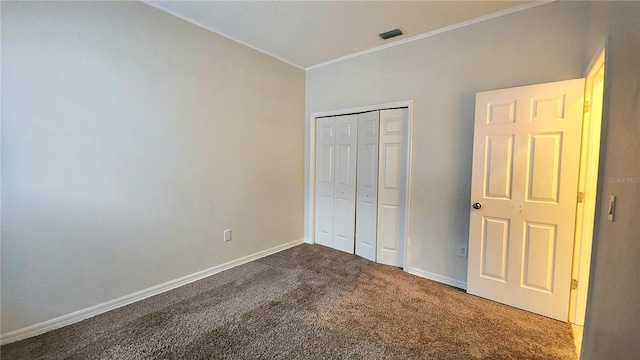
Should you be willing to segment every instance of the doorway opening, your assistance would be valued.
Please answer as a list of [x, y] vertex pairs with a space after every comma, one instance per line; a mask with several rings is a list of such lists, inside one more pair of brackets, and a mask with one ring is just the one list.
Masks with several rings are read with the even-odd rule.
[[577, 352], [580, 355], [587, 300], [594, 228], [600, 151], [604, 95], [605, 71], [605, 48], [604, 43], [599, 52], [587, 69], [585, 77], [585, 86], [583, 127], [581, 148], [578, 192], [578, 201], [576, 209], [575, 236], [573, 258], [572, 279], [569, 315], [569, 321], [572, 325]]

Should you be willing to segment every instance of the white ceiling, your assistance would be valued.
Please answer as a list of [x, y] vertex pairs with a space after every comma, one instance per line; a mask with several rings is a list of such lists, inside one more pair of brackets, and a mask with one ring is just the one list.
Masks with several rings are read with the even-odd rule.
[[[356, 53], [414, 37], [458, 24], [512, 12], [538, 4], [530, 1], [155, 1], [145, 2], [208, 29], [281, 59], [296, 66], [306, 68]], [[378, 33], [401, 27], [404, 35], [386, 41], [379, 38]]]

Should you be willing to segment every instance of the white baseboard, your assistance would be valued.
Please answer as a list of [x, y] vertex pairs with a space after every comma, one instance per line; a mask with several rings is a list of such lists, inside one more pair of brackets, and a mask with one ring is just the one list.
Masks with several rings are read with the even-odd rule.
[[2, 345], [28, 338], [72, 324], [115, 309], [196, 281], [209, 276], [266, 256], [285, 250], [303, 243], [304, 239], [299, 239], [243, 257], [170, 281], [100, 304], [81, 310], [53, 319], [0, 335], [0, 344]]
[[466, 290], [467, 286], [467, 283], [459, 280], [454, 279], [433, 273], [422, 270], [415, 268], [407, 267], [403, 270], [411, 274], [429, 279], [435, 281]]

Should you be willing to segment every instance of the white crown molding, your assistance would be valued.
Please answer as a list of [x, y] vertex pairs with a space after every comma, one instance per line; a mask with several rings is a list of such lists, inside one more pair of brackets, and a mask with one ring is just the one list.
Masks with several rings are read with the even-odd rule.
[[69, 325], [147, 298], [185, 285], [226, 270], [275, 253], [285, 250], [303, 243], [304, 239], [299, 239], [234, 260], [161, 284], [100, 304], [84, 309], [53, 319], [0, 335], [0, 345], [3, 345], [38, 335]]
[[558, 0], [545, 0], [543, 1], [536, 1], [507, 9], [465, 21], [427, 32], [393, 42], [340, 57], [314, 65], [305, 68], [305, 71], [315, 69], [349, 59], [379, 51], [411, 42], [434, 36], [442, 33], [461, 28], [514, 13], [543, 5], [557, 1]]
[[276, 55], [238, 39], [214, 29], [192, 18], [178, 13], [162, 5], [151, 0], [139, 0], [143, 3], [191, 23], [197, 26], [221, 36], [245, 46], [269, 56], [302, 70], [306, 69], [302, 66], [294, 63], [281, 57]]
[[250, 44], [214, 29], [190, 17], [178, 13], [152, 0], [139, 0], [145, 4], [170, 14], [204, 29], [212, 32], [262, 53], [300, 69], [307, 71], [349, 59], [368, 54], [440, 34], [446, 32], [514, 13], [558, 1], [559, 0], [547, 0], [535, 1], [489, 14], [434, 30], [393, 42], [343, 56], [317, 64], [306, 67], [299, 65], [265, 50]]

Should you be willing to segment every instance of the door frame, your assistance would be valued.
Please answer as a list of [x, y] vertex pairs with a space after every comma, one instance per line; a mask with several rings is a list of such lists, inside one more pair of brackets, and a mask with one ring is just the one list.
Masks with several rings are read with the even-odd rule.
[[403, 262], [403, 269], [407, 268], [408, 256], [410, 253], [410, 246], [411, 204], [413, 155], [413, 142], [412, 138], [414, 117], [414, 100], [399, 101], [365, 106], [316, 112], [311, 113], [309, 119], [309, 134], [307, 138], [309, 152], [306, 160], [309, 165], [307, 174], [308, 198], [308, 205], [305, 212], [305, 218], [309, 225], [307, 231], [305, 238], [305, 243], [311, 244], [315, 244], [315, 199], [316, 195], [315, 178], [316, 142], [316, 132], [317, 118], [331, 116], [335, 116], [398, 108], [408, 108], [408, 125], [407, 134], [408, 144], [404, 150], [407, 156], [406, 181], [405, 185], [407, 190], [405, 196], [405, 212], [406, 216], [402, 224], [405, 236], [403, 240], [404, 247]]
[[[569, 321], [572, 325], [578, 359], [582, 358], [582, 349], [583, 331], [589, 328], [590, 299], [597, 248], [599, 240], [598, 236], [599, 220], [604, 216], [600, 210], [602, 202], [606, 200], [602, 191], [604, 180], [605, 151], [606, 145], [608, 121], [610, 89], [608, 82], [610, 69], [606, 55], [610, 53], [609, 42], [609, 34], [605, 33], [601, 42], [594, 53], [584, 73], [585, 80], [599, 63], [600, 58], [604, 55], [604, 74], [602, 96], [599, 142], [600, 146], [598, 153], [592, 155], [599, 160], [595, 174], [596, 192], [591, 194], [594, 202], [593, 227], [588, 234], [582, 233], [580, 248], [574, 251], [574, 265], [577, 269], [578, 290], [583, 283], [587, 288], [581, 299], [577, 299], [577, 291], [572, 296], [569, 312]], [[575, 325], [578, 306], [584, 306], [584, 326]], [[584, 242], [589, 242], [590, 252], [583, 251]], [[585, 304], [578, 305], [578, 301], [584, 301]], [[575, 225], [578, 226], [578, 218]], [[586, 159], [590, 161], [594, 159]]]
[[[582, 186], [577, 190], [584, 194], [582, 203], [577, 203], [576, 222], [576, 236], [574, 240], [574, 248], [572, 278], [577, 280], [577, 289], [572, 289], [569, 316], [569, 322], [582, 326], [584, 322], [589, 281], [589, 274], [595, 226], [595, 214], [597, 207], [597, 194], [600, 188], [599, 180], [600, 156], [602, 149], [602, 142], [603, 122], [605, 111], [604, 105], [606, 96], [605, 89], [607, 67], [606, 62], [606, 38], [585, 72], [585, 105], [589, 100], [591, 109], [584, 112], [583, 127], [583, 138], [580, 161]], [[599, 68], [603, 68], [604, 76], [602, 82], [602, 98], [597, 100], [601, 108], [599, 118], [593, 113], [593, 82]], [[596, 151], [588, 151], [593, 148], [594, 144], [598, 145]], [[587, 92], [592, 98], [587, 99]], [[583, 177], [583, 168], [585, 172]]]

